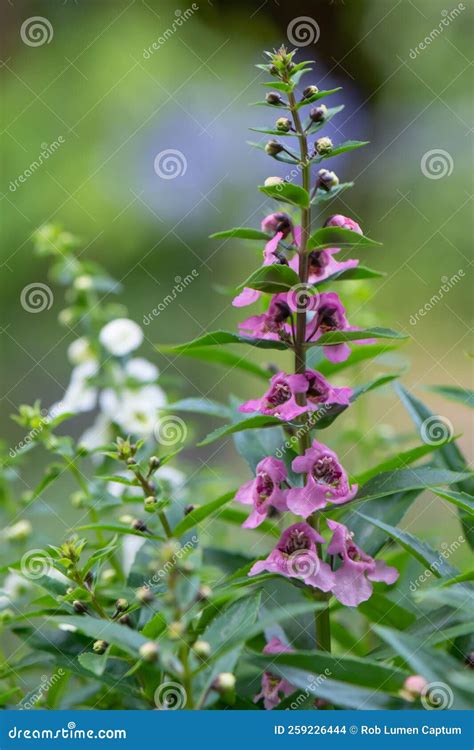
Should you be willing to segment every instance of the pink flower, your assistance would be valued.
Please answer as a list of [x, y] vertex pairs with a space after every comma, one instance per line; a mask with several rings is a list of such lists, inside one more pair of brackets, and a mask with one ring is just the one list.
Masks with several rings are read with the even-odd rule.
[[333, 387], [318, 371], [307, 369], [305, 375], [308, 382], [308, 389], [306, 392], [307, 405], [309, 410], [317, 410], [323, 405], [331, 405], [336, 404], [348, 406], [353, 392], [351, 388], [347, 387]]
[[286, 494], [280, 486], [287, 476], [287, 469], [282, 461], [272, 457], [266, 457], [257, 465], [256, 478], [241, 486], [236, 495], [235, 499], [243, 504], [253, 505], [253, 511], [244, 523], [242, 527], [254, 528], [260, 525], [265, 519], [271, 506], [281, 511], [286, 510]]
[[[333, 258], [334, 254], [341, 251], [337, 248], [330, 248], [318, 251], [313, 251], [308, 254], [309, 261], [308, 280], [309, 284], [316, 284], [335, 274], [357, 266], [359, 262], [357, 259], [350, 259], [346, 261], [340, 262]], [[290, 260], [289, 265], [295, 272], [298, 272], [299, 260], [298, 254]]]
[[239, 411], [246, 413], [257, 411], [265, 415], [275, 416], [285, 421], [290, 421], [307, 410], [307, 407], [299, 405], [296, 400], [296, 395], [305, 393], [308, 388], [308, 381], [304, 375], [290, 375], [280, 372], [273, 376], [270, 381], [270, 388], [260, 399], [250, 400], [241, 405]]
[[338, 227], [351, 230], [361, 235], [363, 234], [362, 230], [358, 223], [349, 218], [339, 214], [331, 216], [325, 223], [325, 226], [329, 226]]
[[287, 236], [292, 231], [293, 227], [292, 221], [288, 214], [281, 212], [276, 212], [265, 217], [261, 223], [261, 230], [266, 233], [273, 234], [281, 233], [283, 238]]
[[280, 340], [280, 333], [287, 337], [291, 335], [291, 327], [285, 322], [289, 317], [291, 312], [287, 302], [287, 297], [286, 293], [279, 293], [272, 297], [268, 310], [264, 313], [260, 315], [251, 317], [242, 322], [239, 326], [240, 331], [243, 335], [267, 339]]
[[344, 605], [356, 607], [362, 602], [368, 600], [372, 594], [373, 588], [370, 581], [383, 581], [388, 584], [394, 583], [400, 575], [394, 567], [388, 567], [384, 561], [376, 561], [357, 546], [353, 541], [353, 536], [346, 526], [331, 520], [327, 520], [328, 526], [334, 532], [328, 547], [328, 554], [339, 555], [342, 560], [341, 566], [334, 572], [335, 582], [332, 591], [335, 597]]
[[329, 503], [338, 505], [349, 501], [354, 497], [358, 489], [357, 485], [349, 485], [348, 478], [335, 453], [323, 444], [314, 441], [311, 447], [306, 450], [303, 456], [296, 457], [291, 464], [294, 472], [306, 474], [306, 485], [301, 488], [293, 488], [288, 491], [287, 498], [288, 509], [294, 513], [306, 518], [317, 510], [323, 509]]
[[[254, 697], [254, 703], [258, 702], [262, 697], [264, 701], [264, 709], [269, 710], [274, 708], [279, 704], [283, 697], [286, 697], [295, 691], [295, 687], [286, 680], [274, 675], [268, 671], [262, 675], [261, 692]], [[295, 650], [286, 645], [278, 637], [272, 637], [263, 650], [264, 654], [291, 653]]]
[[334, 584], [334, 575], [329, 565], [318, 558], [316, 543], [324, 543], [324, 538], [307, 524], [302, 522], [293, 525], [284, 531], [277, 545], [266, 559], [257, 561], [250, 570], [248, 575], [253, 576], [265, 571], [282, 575], [288, 578], [297, 578], [302, 580], [307, 584], [326, 592], [331, 590]]
[[[308, 329], [310, 333], [307, 340], [313, 342], [317, 341], [323, 334], [332, 331], [341, 331], [358, 330], [348, 324], [344, 307], [337, 293], [321, 293], [318, 298], [319, 303], [313, 319], [308, 325]], [[332, 362], [341, 362], [347, 359], [351, 351], [349, 346], [346, 343], [323, 345], [324, 355]]]

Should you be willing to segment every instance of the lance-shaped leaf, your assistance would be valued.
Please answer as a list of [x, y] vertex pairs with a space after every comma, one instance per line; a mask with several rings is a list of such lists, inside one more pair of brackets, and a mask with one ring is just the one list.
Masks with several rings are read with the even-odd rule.
[[250, 429], [254, 429], [271, 427], [279, 425], [282, 426], [282, 421], [275, 417], [263, 415], [257, 415], [240, 421], [236, 423], [225, 425], [222, 427], [218, 428], [206, 436], [201, 442], [197, 444], [199, 447], [208, 445], [223, 437], [239, 432]]
[[270, 197], [296, 206], [305, 209], [309, 207], [310, 200], [309, 193], [303, 188], [298, 185], [286, 182], [282, 182], [275, 185], [265, 186], [259, 186], [259, 190]]
[[216, 331], [204, 335], [193, 340], [179, 345], [161, 345], [157, 347], [161, 352], [183, 355], [192, 356], [193, 350], [229, 344], [246, 344], [264, 349], [273, 349], [284, 350], [288, 348], [287, 344], [281, 341], [266, 339], [260, 339], [249, 337], [226, 331]]
[[173, 413], [177, 411], [196, 413], [224, 418], [229, 418], [231, 415], [231, 411], [229, 407], [225, 405], [206, 398], [187, 398], [167, 405], [161, 410]]
[[307, 246], [308, 250], [321, 249], [332, 247], [344, 247], [348, 246], [355, 247], [364, 247], [381, 245], [381, 243], [375, 241], [350, 229], [328, 226], [319, 229], [312, 233], [308, 240]]
[[[339, 405], [335, 404], [326, 407], [322, 405], [321, 409], [312, 414], [312, 424], [315, 429], [323, 429], [329, 427], [338, 416], [348, 408], [348, 405]], [[401, 375], [396, 373], [381, 376], [363, 385], [358, 387], [354, 390], [350, 399], [350, 404], [354, 403], [361, 395], [381, 387], [392, 381]]]
[[186, 515], [176, 526], [173, 531], [173, 535], [177, 537], [181, 536], [199, 523], [208, 518], [215, 513], [224, 505], [234, 498], [237, 490], [232, 491], [227, 493], [213, 501], [195, 509]]
[[348, 507], [350, 507], [355, 503], [388, 496], [400, 492], [421, 489], [430, 489], [438, 486], [454, 484], [468, 477], [468, 473], [455, 472], [430, 466], [395, 470], [381, 473], [369, 480], [359, 491]]
[[436, 577], [451, 577], [457, 575], [458, 570], [445, 561], [442, 555], [433, 549], [425, 542], [408, 532], [389, 525], [378, 519], [377, 520], [358, 511], [356, 512], [366, 521], [387, 533], [389, 537], [396, 541], [410, 554], [430, 570], [431, 570]]
[[338, 92], [343, 88], [339, 87], [329, 90], [321, 90], [314, 94], [310, 97], [304, 99], [296, 105], [298, 110], [302, 107], [317, 101], [328, 96]]
[[460, 403], [471, 408], [474, 408], [474, 391], [472, 390], [454, 386], [432, 385], [434, 386], [426, 386], [426, 389], [452, 400]]
[[49, 619], [59, 624], [65, 624], [73, 626], [80, 632], [94, 639], [102, 639], [115, 645], [133, 656], [137, 656], [141, 646], [147, 643], [147, 639], [139, 633], [116, 622], [95, 618], [88, 615], [62, 616]]
[[[269, 377], [269, 372], [259, 365], [240, 354], [236, 354], [223, 348], [218, 348], [214, 346], [198, 346], [191, 348], [186, 348], [177, 352], [171, 352], [177, 354], [202, 361], [225, 366], [228, 370], [237, 369], [254, 375], [267, 382]], [[160, 350], [166, 351], [164, 348]]]
[[353, 186], [354, 182], [349, 182], [345, 183], [341, 183], [332, 188], [328, 191], [321, 189], [317, 189], [314, 195], [311, 199], [311, 204], [317, 205], [321, 203], [325, 203], [330, 201], [344, 191]]
[[386, 274], [364, 266], [358, 265], [358, 266], [340, 271], [320, 281], [314, 282], [312, 286], [318, 289], [323, 286], [328, 286], [337, 281], [348, 281], [384, 277]]
[[[324, 360], [315, 364], [315, 369], [318, 369], [325, 377], [329, 377], [353, 366], [369, 360], [374, 360], [374, 366], [379, 363], [376, 360], [383, 357], [383, 355], [396, 349], [402, 342], [394, 343], [391, 342], [365, 345], [352, 350], [347, 360], [339, 363], [333, 363], [328, 360]], [[313, 348], [312, 352], [316, 351]]]
[[271, 238], [266, 233], [256, 229], [247, 227], [236, 227], [234, 228], [214, 233], [210, 235], [210, 239], [215, 239], [236, 238], [250, 240], [263, 240], [267, 241]]
[[[277, 153], [270, 153], [269, 155], [276, 160], [285, 163], [289, 164], [294, 165], [298, 164], [299, 160], [298, 155], [292, 152], [288, 153], [283, 150]], [[247, 141], [246, 143], [254, 148], [264, 151], [266, 154], [266, 144], [252, 141]]]
[[406, 467], [427, 455], [440, 449], [443, 444], [437, 445], [422, 445], [400, 452], [365, 471], [357, 474], [354, 480], [361, 485], [365, 484], [369, 480], [373, 477], [383, 472], [389, 471]]
[[376, 327], [374, 328], [342, 331], [330, 331], [322, 335], [317, 341], [308, 343], [308, 346], [321, 346], [325, 345], [336, 344], [364, 339], [392, 339], [403, 340], [407, 338], [407, 335], [399, 333], [390, 329]]
[[255, 271], [239, 288], [240, 289], [247, 287], [260, 291], [272, 294], [287, 292], [293, 287], [300, 284], [300, 280], [298, 274], [287, 265], [273, 264], [274, 265], [263, 266]]
[[362, 141], [348, 140], [336, 146], [329, 151], [323, 154], [316, 154], [311, 160], [311, 164], [319, 164], [324, 160], [357, 149], [366, 145], [368, 145], [369, 141]]
[[474, 516], [474, 501], [473, 497], [463, 492], [457, 492], [449, 490], [442, 490], [438, 489], [432, 491], [439, 497], [446, 500], [467, 512], [467, 515]]
[[333, 117], [344, 109], [344, 105], [339, 105], [328, 109], [325, 116], [323, 120], [315, 122], [313, 123], [309, 118], [306, 124], [306, 132], [307, 136], [313, 135], [323, 128]]

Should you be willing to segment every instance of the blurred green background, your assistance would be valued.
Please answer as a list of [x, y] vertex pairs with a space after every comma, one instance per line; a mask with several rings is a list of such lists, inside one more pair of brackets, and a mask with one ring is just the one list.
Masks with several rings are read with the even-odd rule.
[[[411, 334], [401, 356], [412, 364], [403, 381], [453, 422], [468, 454], [468, 410], [421, 391], [422, 384], [470, 385], [472, 282], [469, 274], [472, 225], [472, 118], [470, 61], [473, 6], [468, 0], [458, 6], [432, 0], [371, 0], [300, 2], [201, 0], [193, 6], [154, 0], [84, 0], [60, 2], [2, 1], [2, 129], [1, 240], [3, 291], [3, 428], [9, 444], [21, 438], [21, 430], [6, 418], [21, 403], [40, 397], [45, 405], [59, 399], [70, 375], [65, 350], [78, 333], [58, 326], [57, 315], [63, 304], [62, 291], [55, 286], [53, 307], [37, 315], [26, 312], [19, 303], [22, 289], [33, 281], [48, 283], [47, 260], [33, 256], [31, 235], [40, 224], [55, 221], [84, 239], [85, 256], [101, 263], [124, 284], [121, 299], [139, 323], [172, 291], [176, 279], [197, 271], [197, 278], [144, 329], [147, 341], [142, 353], [155, 359], [175, 395], [203, 395], [223, 401], [231, 391], [242, 399], [251, 397], [262, 385], [238, 373], [151, 353], [155, 342], [180, 342], [217, 328], [234, 329], [242, 318], [221, 288], [237, 285], [259, 262], [258, 248], [249, 243], [208, 240], [209, 233], [238, 225], [257, 225], [270, 207], [255, 188], [269, 175], [285, 175], [285, 167], [247, 145], [248, 127], [274, 123], [272, 111], [248, 106], [263, 97], [265, 75], [253, 66], [263, 61], [262, 52], [288, 42], [287, 29], [293, 19], [306, 15], [318, 24], [318, 41], [301, 48], [297, 59], [315, 58], [313, 82], [321, 88], [344, 87], [330, 102], [347, 107], [326, 129], [333, 140], [368, 139], [371, 146], [331, 162], [342, 180], [355, 180], [356, 186], [334, 202], [326, 213], [343, 213], [359, 221], [366, 233], [383, 242], [383, 248], [365, 251], [360, 260], [388, 275], [361, 289], [347, 283], [340, 293], [350, 304], [353, 325], [376, 321]], [[390, 424], [404, 432], [414, 431], [407, 416], [389, 389], [385, 395], [368, 398], [357, 414], [367, 425]], [[209, 451], [189, 450], [188, 458], [247, 478], [230, 441]], [[32, 15], [48, 18], [54, 33], [48, 43], [33, 47], [21, 41], [21, 26]], [[168, 149], [179, 150], [187, 162], [184, 174], [170, 181], [159, 177], [154, 168], [156, 154]], [[444, 280], [463, 269], [464, 277], [414, 325], [409, 319], [438, 292]], [[22, 183], [17, 180], [47, 145], [60, 140], [60, 147]], [[359, 468], [360, 455], [347, 444], [347, 462], [353, 471]], [[432, 150], [444, 152], [427, 177], [421, 163], [431, 164]], [[195, 430], [201, 434], [212, 424], [200, 423]], [[267, 355], [248, 353], [266, 362]]]

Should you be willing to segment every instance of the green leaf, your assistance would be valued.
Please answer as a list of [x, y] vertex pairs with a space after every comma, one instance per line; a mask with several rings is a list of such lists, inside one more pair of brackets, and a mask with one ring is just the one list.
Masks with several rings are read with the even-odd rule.
[[47, 469], [44, 476], [37, 486], [34, 489], [31, 496], [31, 500], [35, 499], [51, 484], [63, 473], [64, 467], [60, 465], [56, 464], [51, 464]]
[[443, 396], [449, 399], [460, 403], [471, 408], [474, 408], [474, 391], [472, 390], [454, 386], [449, 386], [436, 385], [432, 386], [426, 386], [426, 389]]
[[398, 542], [405, 550], [430, 570], [437, 577], [447, 576], [451, 577], [457, 575], [458, 571], [446, 562], [440, 553], [432, 549], [427, 543], [420, 540], [408, 532], [389, 525], [379, 520], [367, 516], [359, 511], [358, 513], [363, 519], [384, 531], [394, 540]]
[[[369, 344], [352, 350], [348, 358], [344, 362], [338, 363], [333, 363], [328, 360], [325, 360], [318, 364], [317, 368], [325, 377], [329, 377], [362, 362], [380, 357], [387, 353], [396, 349], [399, 344], [387, 343]], [[376, 362], [373, 363], [375, 367]]]
[[[298, 156], [294, 153], [286, 146], [287, 151], [291, 151], [288, 154], [286, 151], [282, 151], [276, 154], [270, 154], [271, 157], [276, 160], [284, 163], [294, 165], [298, 164], [299, 160]], [[266, 144], [261, 142], [246, 141], [247, 144], [264, 152], [266, 152]]]
[[323, 154], [318, 154], [311, 159], [311, 164], [318, 164], [325, 160], [359, 148], [369, 144], [369, 141], [362, 141], [348, 140], [336, 146], [328, 152]]
[[254, 375], [268, 383], [269, 372], [259, 365], [249, 360], [244, 356], [233, 353], [223, 348], [207, 347], [194, 347], [178, 352], [179, 356], [184, 356], [213, 364], [217, 364], [225, 366], [228, 370], [237, 369]]
[[[402, 402], [416, 425], [421, 432], [424, 422], [435, 416], [422, 402], [406, 390], [402, 385], [398, 384], [396, 390]], [[467, 467], [467, 463], [457, 444], [453, 442], [449, 444], [443, 445], [436, 455], [436, 462], [440, 465], [444, 466], [453, 471], [458, 471], [463, 472]], [[466, 538], [471, 546], [474, 550], [474, 528], [470, 517], [466, 515], [464, 511], [460, 508], [459, 515]], [[454, 489], [460, 492], [465, 492], [470, 495], [474, 495], [474, 476], [471, 474], [462, 478]]]
[[318, 188], [315, 194], [311, 200], [311, 204], [317, 205], [328, 202], [349, 188], [353, 186], [354, 182], [349, 182], [345, 183], [341, 183], [327, 191]]
[[265, 427], [272, 427], [276, 425], [281, 425], [282, 421], [276, 417], [262, 415], [259, 415], [243, 419], [236, 423], [225, 425], [208, 434], [202, 441], [197, 444], [199, 447], [211, 444], [217, 440], [228, 435], [250, 429], [255, 429]]
[[167, 405], [162, 409], [171, 412], [181, 411], [204, 414], [206, 415], [224, 418], [229, 418], [231, 413], [229, 407], [209, 399], [205, 398], [187, 398]]
[[[345, 405], [335, 405], [321, 407], [321, 416], [318, 417], [318, 412], [314, 412], [314, 427], [317, 429], [323, 429], [329, 427], [337, 417], [349, 407]], [[400, 374], [388, 374], [379, 377], [362, 386], [358, 387], [354, 390], [349, 402], [352, 404], [362, 395], [385, 385], [397, 378]]]
[[316, 345], [321, 346], [331, 344], [336, 344], [364, 339], [392, 339], [403, 340], [409, 338], [404, 334], [399, 333], [390, 329], [375, 327], [372, 328], [353, 330], [330, 331], [324, 334], [315, 342], [310, 342], [307, 346], [312, 346]]
[[439, 497], [447, 500], [458, 507], [466, 511], [470, 516], [474, 515], [474, 499], [466, 493], [461, 493], [448, 490], [441, 490], [437, 489], [432, 491]]
[[337, 281], [348, 281], [384, 277], [386, 274], [364, 266], [358, 264], [358, 266], [340, 271], [328, 277], [324, 280], [313, 283], [313, 286], [318, 289], [322, 286], [327, 286]]
[[336, 227], [322, 227], [310, 235], [308, 242], [308, 250], [350, 246], [355, 247], [380, 246], [381, 244], [352, 230]]
[[243, 227], [236, 227], [231, 229], [211, 234], [210, 239], [233, 238], [237, 238], [249, 240], [263, 240], [267, 241], [271, 238], [266, 233], [253, 228]]
[[167, 626], [166, 618], [164, 616], [162, 612], [156, 612], [145, 625], [141, 630], [141, 634], [146, 638], [150, 640], [155, 640], [166, 630]]
[[308, 119], [306, 126], [307, 137], [313, 135], [326, 126], [326, 125], [333, 117], [344, 109], [344, 105], [339, 105], [335, 107], [328, 108], [326, 115], [323, 120], [315, 123]]
[[174, 536], [179, 537], [210, 516], [235, 497], [236, 490], [233, 490], [203, 506], [197, 508], [186, 515], [176, 526], [173, 531]]
[[159, 351], [168, 352], [178, 354], [183, 354], [190, 350], [203, 347], [214, 346], [220, 346], [224, 344], [248, 344], [259, 348], [270, 349], [276, 348], [282, 350], [287, 349], [287, 346], [283, 342], [252, 338], [225, 331], [217, 331], [208, 333], [189, 342], [177, 345], [162, 345], [157, 347]]
[[263, 82], [262, 84], [263, 86], [271, 88], [275, 90], [282, 91], [286, 93], [293, 91], [294, 87], [294, 83], [287, 83], [279, 81], [271, 81], [269, 82]]
[[359, 491], [355, 499], [351, 501], [351, 504], [383, 497], [400, 492], [418, 489], [431, 489], [439, 485], [449, 485], [460, 481], [468, 475], [428, 466], [416, 468], [403, 469], [381, 473], [368, 481]]
[[372, 625], [374, 632], [398, 654], [411, 669], [413, 673], [422, 675], [429, 682], [440, 682], [451, 689], [451, 694], [446, 695], [447, 707], [459, 710], [469, 710], [472, 705], [472, 697], [467, 694], [460, 676], [465, 677], [458, 662], [452, 657], [438, 650], [428, 649], [414, 636], [396, 631], [389, 628], [377, 625]]
[[94, 531], [110, 531], [122, 535], [134, 535], [145, 539], [149, 539], [159, 541], [164, 541], [163, 537], [152, 533], [142, 532], [127, 526], [109, 523], [100, 523], [98, 524], [88, 524], [77, 527], [77, 531], [85, 531], [89, 530]]
[[118, 623], [92, 617], [88, 615], [62, 617], [55, 618], [53, 616], [50, 620], [59, 624], [66, 624], [74, 626], [78, 631], [94, 639], [102, 639], [117, 646], [127, 653], [137, 657], [141, 646], [147, 643], [147, 639], [138, 632]]
[[373, 592], [370, 599], [358, 605], [358, 610], [367, 617], [369, 621], [393, 627], [400, 630], [404, 630], [416, 622], [417, 616], [415, 614], [391, 599], [377, 592]]
[[441, 448], [443, 444], [435, 445], [427, 445], [426, 444], [400, 452], [392, 457], [385, 460], [364, 472], [359, 473], [354, 479], [358, 484], [363, 485], [370, 479], [380, 473], [397, 469], [404, 468], [427, 455]]
[[322, 90], [312, 96], [305, 99], [300, 102], [296, 105], [297, 109], [312, 103], [342, 90], [342, 87], [338, 87], [330, 90]]
[[259, 190], [270, 197], [277, 199], [304, 209], [309, 208], [310, 198], [308, 192], [303, 188], [294, 184], [286, 182], [283, 182], [276, 185], [266, 186], [259, 186]]
[[255, 271], [238, 289], [246, 287], [267, 293], [274, 294], [282, 292], [287, 292], [293, 287], [300, 284], [299, 275], [287, 265], [273, 264], [271, 265], [263, 266]]

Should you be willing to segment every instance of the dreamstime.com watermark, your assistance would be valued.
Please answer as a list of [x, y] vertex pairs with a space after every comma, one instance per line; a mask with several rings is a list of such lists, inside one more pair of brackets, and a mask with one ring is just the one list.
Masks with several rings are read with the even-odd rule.
[[167, 29], [148, 47], [144, 49], [142, 54], [144, 59], [149, 60], [153, 53], [158, 50], [187, 22], [200, 7], [197, 3], [193, 2], [184, 12], [179, 9], [175, 10], [175, 18]]
[[36, 439], [42, 431], [61, 411], [63, 403], [59, 402], [50, 409], [41, 409], [42, 417], [37, 426], [28, 432], [26, 436], [22, 440], [9, 450], [9, 456], [14, 459], [18, 452], [22, 451]]
[[8, 731], [8, 737], [13, 740], [55, 740], [59, 739], [86, 740], [105, 740], [123, 740], [127, 739], [127, 730], [123, 729], [77, 729], [75, 721], [69, 721], [67, 726], [59, 729], [49, 729], [45, 728], [39, 729], [25, 729], [14, 726]]
[[322, 685], [328, 678], [332, 676], [332, 671], [327, 667], [322, 673], [316, 677], [312, 677], [308, 682], [308, 687], [303, 692], [299, 693], [296, 697], [286, 709], [287, 710], [298, 710], [304, 702], [305, 702], [318, 686]]
[[40, 153], [29, 165], [25, 170], [9, 183], [9, 191], [14, 192], [32, 176], [66, 141], [64, 137], [60, 134], [56, 139], [49, 143], [42, 143]]
[[183, 545], [182, 545], [173, 552], [170, 557], [156, 573], [142, 585], [144, 589], [152, 589], [154, 585], [159, 584], [166, 576], [170, 574], [180, 560], [191, 552], [198, 545], [198, 537], [194, 535]]
[[414, 326], [433, 309], [458, 282], [466, 275], [463, 269], [460, 269], [450, 277], [446, 276], [441, 277], [442, 284], [438, 290], [416, 313], [411, 315], [409, 319], [410, 325]]
[[[308, 414], [307, 421], [300, 427], [276, 450], [274, 454], [276, 458], [281, 459], [290, 450], [296, 448], [299, 444], [300, 439], [304, 437], [313, 427], [317, 427], [319, 421], [325, 416], [331, 414], [334, 410], [334, 404], [330, 404], [325, 406], [323, 405], [315, 411]], [[341, 409], [346, 408], [341, 405]]]
[[175, 283], [171, 291], [161, 300], [159, 304], [143, 317], [143, 325], [146, 326], [153, 322], [153, 319], [158, 317], [161, 313], [165, 311], [169, 305], [173, 303], [177, 298], [199, 275], [198, 269], [193, 269], [190, 273], [183, 277], [177, 275], [174, 279]]
[[54, 674], [49, 677], [46, 675], [42, 675], [40, 681], [39, 685], [33, 692], [28, 694], [28, 697], [23, 699], [17, 706], [18, 710], [30, 710], [41, 700], [42, 696], [64, 676], [65, 672], [61, 667]]
[[465, 539], [461, 534], [457, 539], [450, 543], [442, 543], [441, 546], [442, 550], [437, 557], [415, 580], [411, 581], [409, 587], [411, 592], [415, 592], [419, 587], [430, 579], [434, 574], [438, 573], [439, 569], [443, 566], [444, 561], [448, 560], [452, 554], [456, 552], [465, 542]]
[[466, 8], [465, 4], [461, 2], [449, 11], [444, 9], [441, 13], [442, 18], [437, 27], [433, 28], [428, 35], [413, 48], [411, 48], [409, 54], [410, 58], [414, 60], [420, 54], [430, 46], [443, 32]]

